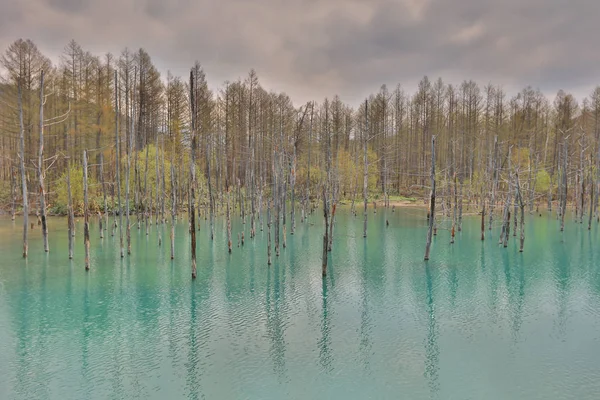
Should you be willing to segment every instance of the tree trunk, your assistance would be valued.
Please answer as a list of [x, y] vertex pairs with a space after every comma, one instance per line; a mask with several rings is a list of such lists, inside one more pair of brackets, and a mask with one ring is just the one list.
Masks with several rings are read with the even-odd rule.
[[[517, 197], [520, 209], [520, 243], [519, 252], [523, 252], [525, 238], [524, 227], [524, 213], [525, 205], [523, 201], [522, 194], [519, 181], [518, 174], [515, 174], [515, 184], [517, 193]], [[515, 224], [515, 233], [517, 229], [517, 227]]]
[[159, 213], [160, 207], [160, 173], [158, 153], [159, 152], [158, 139], [158, 133], [155, 140], [155, 171], [156, 175], [155, 184], [156, 195], [155, 212], [155, 221], [158, 239], [158, 246], [162, 246], [162, 230], [159, 226], [160, 212]]
[[324, 278], [327, 274], [328, 254], [328, 247], [329, 239], [328, 241], [329, 221], [329, 207], [327, 199], [326, 187], [327, 183], [323, 187], [323, 201], [324, 221], [325, 227], [323, 237], [322, 262], [322, 275]]
[[227, 211], [226, 209], [227, 215], [226, 214], [227, 220], [227, 230], [228, 250], [230, 254], [232, 251], [232, 236], [231, 227], [230, 206], [230, 196], [228, 188], [227, 189]]
[[126, 229], [127, 254], [131, 254], [131, 235], [130, 212], [130, 182], [131, 160], [131, 154], [133, 145], [134, 127], [134, 123], [135, 117], [132, 110], [131, 123], [130, 130], [126, 139], [127, 146], [126, 147], [126, 157], [125, 186]]
[[190, 104], [191, 108], [192, 130], [191, 134], [192, 136], [190, 151], [191, 156], [190, 167], [190, 231], [191, 237], [192, 279], [195, 279], [197, 275], [196, 262], [196, 234], [195, 211], [195, 197], [196, 175], [196, 126], [196, 109], [194, 93], [194, 80], [193, 69], [190, 73]]
[[590, 158], [590, 163], [589, 168], [590, 172], [589, 176], [590, 198], [589, 212], [588, 221], [588, 230], [591, 230], [592, 221], [594, 212], [595, 198], [594, 199], [596, 189], [594, 183], [594, 179], [592, 175], [592, 163]]
[[24, 218], [23, 227], [23, 258], [26, 258], [28, 254], [28, 217], [29, 211], [28, 206], [28, 202], [27, 181], [25, 167], [25, 144], [23, 115], [22, 92], [21, 84], [19, 81], [18, 92], [19, 111], [20, 131], [20, 167], [22, 186], [23, 210], [23, 220]]
[[170, 236], [171, 242], [171, 259], [174, 259], [175, 251], [175, 234], [176, 212], [176, 199], [175, 176], [175, 169], [173, 161], [173, 155], [174, 151], [172, 151], [171, 160], [171, 198], [172, 202], [171, 207], [171, 232]]
[[498, 167], [497, 163], [498, 143], [498, 139], [497, 134], [494, 138], [494, 148], [492, 164], [492, 171], [493, 175], [490, 205], [489, 218], [489, 230], [492, 230], [493, 219], [493, 215], [495, 206], [496, 199], [495, 199], [498, 182]]
[[482, 199], [483, 203], [481, 218], [481, 240], [484, 241], [485, 239], [485, 211], [486, 213], [485, 201], [483, 200]]
[[11, 169], [10, 173], [11, 177], [11, 220], [15, 222], [16, 214], [16, 201], [17, 193], [16, 182], [17, 178], [16, 177], [16, 173], [13, 168], [12, 164], [10, 169]]
[[561, 211], [560, 232], [564, 231], [564, 223], [566, 211], [567, 199], [568, 192], [567, 183], [567, 169], [568, 151], [567, 142], [565, 138], [564, 145], [563, 165], [562, 178], [562, 188]]
[[268, 200], [267, 213], [267, 232], [268, 238], [267, 251], [268, 265], [270, 266], [272, 261], [271, 260], [271, 199]]
[[88, 173], [87, 152], [88, 151], [84, 150], [83, 155], [83, 181], [84, 203], [84, 236], [85, 258], [85, 270], [88, 271], [90, 270], [90, 253], [89, 230], [89, 215], [88, 192]]
[[120, 149], [119, 126], [119, 103], [117, 71], [115, 71], [114, 80], [115, 78], [115, 107], [116, 111], [115, 116], [115, 130], [116, 152], [116, 174], [117, 198], [117, 205], [119, 217], [119, 224], [120, 246], [120, 255], [122, 259], [124, 256], [124, 249], [123, 236], [122, 221], [121, 192], [120, 167]]
[[214, 197], [212, 187], [210, 153], [211, 149], [210, 142], [207, 138], [206, 158], [208, 187], [209, 203], [209, 208], [210, 216], [209, 214], [210, 222], [210, 230], [211, 240], [214, 240]]
[[291, 165], [290, 170], [290, 174], [291, 196], [291, 230], [290, 232], [292, 236], [295, 231], [295, 191], [296, 169], [296, 146], [294, 143], [293, 148], [293, 152]]
[[100, 172], [99, 170], [100, 176], [103, 195], [104, 208], [103, 206], [104, 215], [100, 215], [100, 238], [103, 238], [104, 236], [103, 230], [105, 229], [103, 226], [103, 220], [105, 219], [106, 223], [106, 227], [108, 227], [108, 216], [106, 196], [106, 187], [104, 178], [103, 157], [103, 153], [100, 149]]
[[431, 186], [430, 203], [429, 224], [427, 236], [426, 246], [424, 259], [425, 261], [429, 260], [430, 252], [430, 248], [432, 240], [433, 229], [435, 216], [436, 185], [435, 168], [435, 135], [432, 135], [431, 167]]
[[39, 123], [39, 143], [38, 166], [37, 164], [39, 181], [40, 199], [40, 208], [42, 231], [45, 252], [49, 251], [48, 239], [47, 220], [46, 214], [45, 193], [44, 173], [43, 164], [44, 134], [44, 72], [42, 69], [40, 79], [40, 100]]
[[[73, 247], [74, 225], [74, 211], [73, 206], [71, 185], [70, 174], [70, 158], [68, 158], [67, 163], [67, 173], [66, 177], [68, 200], [68, 247], [69, 259], [73, 259]], [[68, 156], [68, 144], [66, 150], [67, 158]]]
[[368, 174], [368, 163], [367, 150], [368, 128], [368, 104], [365, 99], [365, 128], [363, 140], [363, 157], [364, 161], [363, 180], [363, 190], [364, 210], [363, 217], [364, 215], [363, 237], [366, 238], [367, 236], [367, 202]]
[[[144, 217], [146, 236], [150, 235], [149, 234], [149, 225], [151, 218], [151, 210], [149, 207], [149, 202], [151, 198], [148, 195], [148, 167], [149, 151], [149, 147], [147, 142], [147, 138], [146, 136], [145, 145], [145, 157], [144, 180], [144, 191], [143, 196], [144, 210], [143, 219]], [[146, 134], [147, 137], [147, 131]]]

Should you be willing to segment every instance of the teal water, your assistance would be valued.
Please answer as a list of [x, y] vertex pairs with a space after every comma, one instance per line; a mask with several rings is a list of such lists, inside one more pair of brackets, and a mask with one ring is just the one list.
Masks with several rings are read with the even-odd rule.
[[[309, 225], [298, 223], [296, 232], [270, 268], [266, 262], [266, 230], [251, 241], [247, 221], [245, 246], [227, 254], [225, 222], [218, 219], [215, 242], [211, 242], [204, 219], [198, 237], [198, 279], [190, 280], [189, 240], [184, 223], [177, 227], [176, 260], [170, 261], [169, 245], [157, 246], [157, 226], [149, 234], [133, 229], [132, 256], [120, 259], [116, 237], [99, 238], [96, 222], [92, 225], [92, 270], [84, 271], [82, 229], [78, 224], [75, 260], [67, 260], [66, 220], [50, 220], [50, 254], [44, 254], [39, 227], [31, 235], [29, 260], [21, 259], [21, 225], [0, 219], [0, 399], [535, 399], [600, 399], [600, 268], [599, 231], [569, 221], [562, 236], [555, 218], [530, 216], [524, 253], [519, 253], [514, 237], [507, 249], [497, 247], [498, 230], [481, 243], [478, 218], [468, 218], [454, 245], [450, 245], [448, 232], [442, 229], [434, 240], [430, 263], [422, 262], [426, 230], [423, 210], [409, 209], [393, 212], [380, 209], [376, 216], [370, 211], [368, 239], [362, 238], [362, 219], [339, 211], [328, 278], [320, 278], [321, 214], [312, 215]], [[234, 238], [242, 227], [238, 218], [233, 223]], [[162, 233], [168, 244], [168, 228]]]

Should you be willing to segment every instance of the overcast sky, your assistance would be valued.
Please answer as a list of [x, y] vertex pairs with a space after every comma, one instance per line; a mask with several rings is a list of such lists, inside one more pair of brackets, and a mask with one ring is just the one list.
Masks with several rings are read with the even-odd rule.
[[552, 99], [558, 89], [563, 88], [579, 97], [587, 96], [600, 81], [600, 52], [597, 45], [600, 38], [600, 0], [206, 0], [0, 0], [0, 47], [2, 51], [17, 38], [31, 38], [42, 52], [55, 60], [70, 39], [74, 39], [85, 49], [97, 54], [108, 52], [118, 54], [125, 47], [146, 49], [161, 72], [171, 71], [184, 77], [195, 59], [202, 63], [212, 88], [226, 81], [245, 77], [250, 68], [255, 68], [264, 88], [288, 92], [295, 104], [338, 94], [346, 101], [355, 105], [365, 96], [378, 90], [383, 82], [390, 87], [400, 83], [411, 92], [425, 74], [433, 80], [440, 76], [447, 82], [459, 83], [464, 79], [473, 79], [482, 84], [490, 82], [503, 85], [509, 93], [528, 85], [541, 89]]

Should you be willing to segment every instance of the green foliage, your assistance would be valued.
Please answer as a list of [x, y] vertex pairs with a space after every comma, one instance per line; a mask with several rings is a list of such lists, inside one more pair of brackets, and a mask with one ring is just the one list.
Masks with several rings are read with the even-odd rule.
[[5, 208], [3, 209], [8, 209], [10, 208], [9, 203], [10, 205], [12, 201], [11, 194], [11, 187], [10, 180], [6, 180], [8, 181], [0, 181], [0, 209]]
[[[83, 214], [84, 208], [83, 177], [83, 167], [78, 165], [70, 165], [70, 172], [71, 189], [74, 213], [78, 215]], [[56, 199], [55, 203], [51, 205], [50, 212], [57, 214], [66, 214], [68, 207], [68, 198], [67, 171], [60, 178], [57, 184], [56, 191]], [[97, 183], [92, 174], [88, 170], [88, 191], [89, 211], [96, 212], [101, 210], [100, 204], [103, 204], [101, 196], [101, 187]]]
[[[150, 191], [155, 198], [156, 194], [157, 188], [156, 163], [156, 158], [157, 150], [154, 144], [150, 144], [144, 149], [131, 155], [129, 180], [130, 189], [130, 193], [133, 193], [134, 185], [134, 176], [135, 172], [134, 167], [137, 156], [137, 163], [142, 191], [143, 191], [145, 186], [146, 156], [146, 150], [148, 153], [147, 190], [149, 195]], [[166, 154], [165, 156], [165, 190], [170, 193], [170, 184], [171, 180], [170, 173], [170, 160]], [[127, 162], [126, 156], [123, 156], [121, 163], [123, 169], [121, 186], [123, 195], [125, 192], [125, 169]], [[161, 167], [162, 155], [159, 150], [158, 159], [159, 167]], [[162, 181], [162, 171], [159, 171], [160, 179]], [[160, 190], [162, 193], [162, 183], [161, 184]]]
[[[364, 160], [362, 152], [358, 158], [358, 163], [355, 162], [355, 158], [347, 151], [340, 149], [337, 155], [337, 160], [333, 159], [333, 167], [337, 168], [337, 177], [339, 180], [340, 197], [345, 198], [351, 198], [355, 190], [358, 195], [362, 197], [362, 193], [364, 174]], [[379, 177], [378, 158], [376, 153], [369, 149], [367, 154], [368, 162], [368, 191], [373, 192], [377, 190], [377, 184]], [[310, 169], [310, 186], [312, 190], [320, 185], [326, 177], [326, 173], [317, 165], [313, 164]], [[308, 177], [307, 164], [307, 160], [303, 155], [298, 161], [299, 166], [297, 178], [296, 182], [299, 187], [305, 187]], [[337, 179], [334, 171], [333, 179]], [[313, 157], [312, 164], [316, 160]]]
[[546, 193], [550, 188], [551, 183], [551, 179], [550, 176], [546, 170], [542, 169], [537, 172], [535, 187], [535, 191], [539, 193]]
[[[152, 202], [155, 203], [157, 189], [160, 193], [160, 196], [167, 196], [170, 200], [171, 192], [171, 157], [170, 153], [165, 152], [164, 157], [164, 175], [165, 181], [163, 190], [162, 153], [163, 149], [158, 148], [158, 158], [160, 187], [157, 187], [156, 164], [156, 154], [157, 150], [154, 144], [147, 145], [148, 154], [147, 187], [148, 197], [152, 192]], [[131, 154], [130, 169], [130, 198], [133, 199], [134, 188], [135, 160], [136, 156], [142, 196], [145, 185], [146, 157], [146, 147], [135, 154]], [[196, 180], [197, 184], [196, 199], [203, 199], [208, 198], [208, 185], [205, 175], [206, 169], [204, 160], [196, 160]], [[175, 166], [177, 175], [181, 172], [178, 168], [180, 160], [184, 167], [183, 171], [183, 176], [177, 176], [180, 185], [186, 185], [189, 180], [190, 172], [190, 156], [189, 150], [179, 154], [174, 155]], [[125, 175], [127, 160], [125, 155], [120, 163], [123, 169], [121, 179], [122, 195], [124, 200], [126, 186]], [[216, 168], [212, 168], [213, 190], [216, 190], [215, 183]], [[151, 199], [147, 199], [148, 205]], [[169, 199], [166, 204], [170, 204]]]
[[[364, 174], [364, 157], [361, 153], [357, 165], [356, 160], [351, 154], [344, 150], [338, 151], [338, 161], [340, 185], [340, 191], [342, 196], [351, 197], [356, 187], [359, 194], [362, 193]], [[378, 159], [377, 155], [373, 150], [369, 149], [367, 153], [368, 167], [368, 192], [372, 192], [377, 190], [377, 185], [379, 177]]]
[[[311, 165], [310, 170], [310, 184], [311, 190], [317, 186], [321, 182], [324, 175], [323, 171], [319, 167], [315, 165]], [[305, 187], [307, 182], [308, 176], [308, 170], [306, 166], [307, 165], [299, 166], [296, 180], [296, 184], [300, 187]]]

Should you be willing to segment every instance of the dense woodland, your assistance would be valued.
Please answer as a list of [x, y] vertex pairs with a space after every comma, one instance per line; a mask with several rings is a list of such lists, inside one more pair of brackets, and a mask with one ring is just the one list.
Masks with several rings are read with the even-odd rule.
[[552, 100], [530, 86], [510, 98], [501, 87], [466, 81], [457, 86], [423, 77], [415, 93], [406, 93], [400, 85], [390, 89], [384, 85], [355, 108], [336, 97], [297, 105], [285, 94], [263, 90], [254, 69], [243, 79], [223, 83], [218, 91], [210, 90], [200, 64], [191, 65], [190, 77], [161, 76], [146, 50], [125, 50], [119, 55], [96, 55], [82, 49], [74, 40], [67, 44], [57, 66], [41, 53], [32, 41], [18, 39], [0, 56], [0, 208], [10, 215], [35, 214], [46, 231], [46, 215], [67, 215], [70, 228], [75, 215], [84, 215], [87, 228], [92, 212], [100, 222], [100, 230], [119, 230], [122, 253], [126, 251], [130, 228], [175, 221], [178, 213], [188, 212], [192, 228], [199, 212], [208, 217], [214, 232], [214, 216], [239, 214], [248, 224], [250, 238], [259, 229], [269, 229], [269, 255], [273, 230], [275, 254], [298, 222], [315, 210], [323, 211], [325, 224], [324, 251], [332, 245], [336, 204], [349, 202], [354, 213], [363, 212], [367, 235], [367, 205], [377, 201], [385, 207], [402, 198], [426, 199], [430, 212], [429, 239], [440, 228], [451, 232], [452, 242], [466, 212], [481, 214], [482, 232], [500, 225], [505, 246], [510, 230], [511, 211], [515, 219], [512, 234], [524, 223], [524, 215], [542, 207], [558, 211], [561, 230], [567, 205], [572, 206], [576, 220], [591, 225], [596, 216], [600, 167], [600, 86], [581, 102], [561, 89]]

